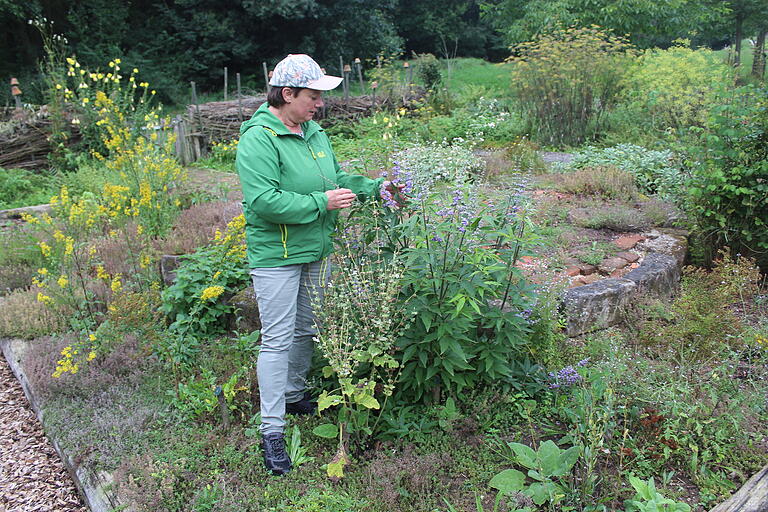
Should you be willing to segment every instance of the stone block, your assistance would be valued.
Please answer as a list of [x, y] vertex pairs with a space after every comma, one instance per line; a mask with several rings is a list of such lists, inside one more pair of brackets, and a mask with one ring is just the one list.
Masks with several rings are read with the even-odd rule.
[[567, 319], [566, 332], [567, 336], [574, 336], [597, 329], [608, 327], [621, 321], [623, 312], [631, 300], [637, 285], [632, 281], [625, 279], [604, 279], [592, 284], [570, 289], [565, 293], [563, 302], [564, 312]]
[[651, 253], [659, 253], [671, 255], [677, 260], [678, 266], [682, 267], [686, 257], [688, 245], [686, 232], [682, 230], [668, 229], [660, 229], [644, 233], [647, 238], [637, 244], [637, 249]]
[[632, 270], [624, 276], [624, 279], [631, 281], [636, 284], [638, 292], [654, 294], [663, 297], [670, 297], [675, 293], [678, 288], [680, 279], [680, 268], [675, 257], [667, 254], [651, 253], [646, 256], [642, 265]]
[[241, 333], [249, 333], [261, 328], [259, 313], [254, 290], [252, 286], [248, 286], [227, 300], [234, 307], [234, 311], [231, 315], [228, 322], [228, 326], [231, 331], [237, 331]]
[[566, 272], [567, 276], [572, 277], [576, 277], [574, 276], [580, 275], [581, 271], [579, 267], [575, 266], [574, 266], [566, 268]]
[[584, 263], [579, 266], [581, 274], [586, 276], [594, 274], [597, 270], [597, 266], [589, 264]]
[[180, 265], [181, 261], [181, 256], [177, 255], [162, 255], [160, 259], [160, 273], [165, 286], [171, 286], [174, 282], [176, 275], [176, 271]]

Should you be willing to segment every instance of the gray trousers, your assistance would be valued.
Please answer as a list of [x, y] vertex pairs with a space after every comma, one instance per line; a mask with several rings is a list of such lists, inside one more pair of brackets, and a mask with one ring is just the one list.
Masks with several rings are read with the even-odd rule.
[[302, 400], [306, 385], [306, 377], [310, 367], [314, 346], [313, 338], [317, 333], [312, 301], [322, 299], [324, 288], [330, 277], [330, 263], [327, 259], [310, 263], [271, 268], [253, 268], [251, 272], [261, 323], [261, 345], [257, 363], [257, 375], [260, 395], [261, 421], [261, 434], [282, 433], [285, 425], [285, 404]]

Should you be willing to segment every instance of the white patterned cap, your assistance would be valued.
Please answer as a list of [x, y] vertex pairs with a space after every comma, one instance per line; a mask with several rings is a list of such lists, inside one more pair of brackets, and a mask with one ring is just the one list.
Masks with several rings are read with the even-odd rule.
[[325, 75], [323, 71], [320, 67], [312, 58], [305, 54], [290, 54], [276, 65], [269, 83], [271, 86], [308, 88], [323, 91], [333, 89], [339, 85], [343, 79], [335, 76]]

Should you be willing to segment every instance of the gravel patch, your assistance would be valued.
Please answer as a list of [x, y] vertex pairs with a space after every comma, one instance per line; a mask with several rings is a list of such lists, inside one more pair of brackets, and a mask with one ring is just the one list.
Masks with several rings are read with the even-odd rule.
[[45, 512], [49, 511], [64, 512], [87, 512], [60, 458], [46, 437], [19, 384], [4, 358], [0, 356], [0, 512]]

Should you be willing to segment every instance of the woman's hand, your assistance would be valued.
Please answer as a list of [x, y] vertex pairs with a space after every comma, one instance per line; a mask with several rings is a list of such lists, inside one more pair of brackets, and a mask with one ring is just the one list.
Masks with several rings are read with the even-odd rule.
[[327, 210], [341, 209], [350, 207], [356, 198], [356, 194], [349, 189], [343, 188], [328, 190], [325, 193], [328, 198]]
[[405, 184], [398, 183], [396, 184], [389, 181], [383, 181], [381, 192], [382, 199], [393, 202], [398, 208], [404, 206], [408, 199], [409, 198], [400, 192], [405, 188]]

